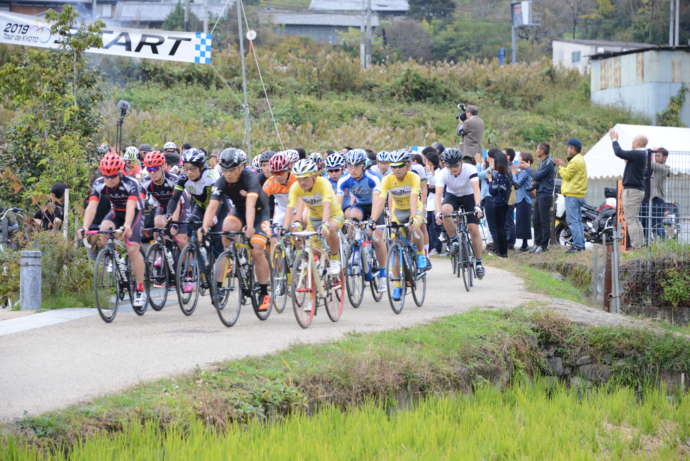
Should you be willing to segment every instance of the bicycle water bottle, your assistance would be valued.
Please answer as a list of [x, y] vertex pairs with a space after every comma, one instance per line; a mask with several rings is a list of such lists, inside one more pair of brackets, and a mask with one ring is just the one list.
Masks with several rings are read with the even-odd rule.
[[247, 262], [244, 252], [245, 251], [240, 251], [238, 255], [238, 260], [240, 265], [245, 265]]
[[202, 257], [202, 261], [204, 265], [204, 266], [208, 266], [208, 257], [206, 249], [204, 246], [201, 246], [200, 251], [200, 253]]

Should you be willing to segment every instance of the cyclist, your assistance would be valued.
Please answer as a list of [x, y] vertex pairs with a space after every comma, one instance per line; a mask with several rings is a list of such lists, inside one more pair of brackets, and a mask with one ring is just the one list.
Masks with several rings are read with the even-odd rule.
[[[153, 218], [152, 222], [153, 226], [159, 228], [164, 227], [167, 223], [166, 214], [168, 203], [174, 193], [178, 177], [166, 171], [166, 159], [163, 153], [156, 151], [146, 153], [144, 160], [144, 165], [148, 174], [142, 181], [142, 186], [153, 205], [152, 214]], [[173, 219], [177, 220], [179, 216], [182, 205], [179, 204], [173, 214]], [[177, 238], [180, 248], [184, 247]]]
[[99, 203], [103, 200], [108, 200], [111, 205], [111, 211], [106, 215], [101, 224], [100, 230], [106, 230], [121, 228], [123, 232], [122, 237], [126, 243], [126, 249], [132, 265], [132, 270], [136, 284], [133, 302], [133, 307], [143, 307], [147, 301], [144, 291], [144, 262], [140, 249], [143, 205], [140, 193], [140, 186], [136, 181], [122, 173], [124, 162], [115, 152], [110, 152], [104, 156], [99, 165], [99, 169], [102, 175], [93, 183], [89, 196], [89, 203], [84, 213], [83, 225], [79, 232], [82, 238], [93, 222]]
[[325, 165], [326, 170], [328, 174], [328, 179], [335, 193], [337, 194], [337, 185], [343, 174], [343, 170], [345, 169], [346, 163], [345, 157], [342, 154], [336, 153], [330, 155], [326, 158]]
[[[424, 254], [423, 241], [419, 230], [423, 222], [420, 194], [421, 182], [419, 176], [410, 170], [410, 153], [404, 149], [391, 153], [389, 159], [391, 163], [392, 174], [387, 175], [381, 183], [378, 189], [374, 191], [374, 201], [371, 214], [370, 225], [374, 227], [382, 214], [388, 195], [392, 195], [391, 220], [400, 225], [409, 223], [409, 229], [412, 243], [416, 246], [417, 252], [416, 262], [418, 270], [427, 270], [427, 261]], [[393, 300], [400, 300], [402, 293], [402, 288], [397, 281], [392, 294]]]
[[300, 160], [300, 153], [295, 149], [289, 149], [284, 151], [288, 159], [290, 169], [293, 169], [292, 168], [296, 162]]
[[377, 163], [371, 166], [369, 170], [381, 178], [387, 175], [391, 172], [389, 159], [391, 154], [387, 151], [379, 151], [376, 156]]
[[[448, 216], [453, 212], [461, 209], [465, 212], [475, 212], [467, 216], [468, 226], [476, 261], [476, 273], [478, 278], [483, 278], [485, 274], [485, 269], [482, 264], [481, 257], [482, 242], [479, 225], [482, 214], [480, 204], [480, 190], [478, 174], [475, 166], [463, 161], [461, 150], [454, 148], [446, 148], [441, 157], [446, 166], [436, 174], [435, 204], [437, 212], [436, 221], [438, 225], [443, 225], [450, 239], [450, 248], [451, 252], [457, 252], [459, 248], [458, 238], [454, 224]], [[446, 215], [445, 219], [440, 215]]]
[[313, 152], [309, 154], [308, 158], [312, 160], [317, 166], [319, 173], [319, 175], [324, 176], [326, 176], [325, 167], [325, 162], [323, 157], [321, 153], [317, 152]]
[[288, 155], [285, 151], [274, 154], [270, 161], [270, 168], [272, 175], [263, 185], [263, 191], [269, 198], [273, 197], [275, 204], [272, 215], [272, 223], [276, 226], [282, 225], [287, 207], [289, 190], [295, 181], [295, 176], [291, 174]]
[[[205, 212], [201, 232], [206, 234], [213, 225], [218, 211], [226, 200], [230, 200], [233, 205], [232, 213], [227, 214], [222, 222], [222, 228], [224, 232], [238, 232], [242, 230], [250, 241], [257, 279], [262, 300], [259, 310], [264, 311], [270, 307], [270, 296], [268, 292], [268, 285], [270, 278], [268, 262], [265, 252], [269, 231], [269, 207], [267, 197], [264, 193], [259, 182], [257, 174], [245, 168], [247, 156], [241, 149], [227, 148], [222, 151], [219, 156], [219, 165], [223, 172], [223, 176], [219, 178], [214, 187], [210, 202]], [[217, 275], [219, 284], [222, 280], [223, 272]], [[224, 244], [229, 243], [224, 238]]]
[[164, 145], [163, 149], [163, 153], [165, 157], [168, 171], [172, 174], [177, 175], [180, 173], [180, 153], [177, 145], [173, 142], [168, 141]]
[[[374, 191], [380, 187], [381, 181], [375, 174], [365, 169], [368, 158], [366, 152], [361, 149], [353, 149], [346, 156], [346, 161], [348, 173], [338, 181], [337, 192], [337, 198], [344, 211], [346, 218], [362, 222], [369, 219], [371, 215]], [[384, 231], [377, 229], [374, 240], [374, 246], [380, 269], [378, 277], [385, 278], [385, 250], [381, 242]], [[383, 216], [377, 220], [377, 224], [383, 224]], [[382, 289], [385, 285], [380, 283], [378, 287]]]
[[[183, 169], [184, 173], [178, 177], [174, 192], [167, 205], [166, 216], [168, 221], [174, 213], [184, 192], [188, 192], [190, 199], [186, 212], [190, 219], [196, 221], [202, 221], [211, 196], [212, 190], [220, 176], [215, 169], [207, 168], [205, 154], [201, 149], [191, 148], [182, 152]], [[189, 229], [186, 234], [181, 231], [178, 235], [178, 243], [183, 246], [188, 242]], [[220, 254], [222, 247], [219, 239], [214, 239], [213, 249], [215, 254]], [[218, 220], [227, 213], [227, 203], [218, 212]], [[220, 222], [216, 230], [220, 230]]]
[[283, 227], [289, 230], [295, 218], [294, 210], [297, 209], [297, 216], [301, 218], [303, 209], [306, 207], [308, 211], [307, 220], [307, 228], [318, 231], [325, 236], [331, 251], [330, 257], [329, 274], [338, 275], [342, 269], [339, 259], [339, 238], [338, 233], [344, 222], [343, 212], [336, 200], [335, 195], [327, 179], [320, 176], [317, 164], [312, 159], [302, 159], [293, 166], [292, 172], [296, 178], [296, 183], [292, 185], [289, 192], [288, 201]]
[[138, 181], [141, 179], [141, 170], [139, 158], [139, 149], [134, 146], [127, 147], [123, 156], [124, 164], [123, 169], [123, 173], [127, 176], [131, 177]]
[[258, 158], [259, 168], [258, 172], [259, 172], [258, 178], [261, 186], [263, 186], [266, 181], [271, 175], [270, 164], [270, 160], [275, 153], [275, 152], [268, 150], [259, 154]]

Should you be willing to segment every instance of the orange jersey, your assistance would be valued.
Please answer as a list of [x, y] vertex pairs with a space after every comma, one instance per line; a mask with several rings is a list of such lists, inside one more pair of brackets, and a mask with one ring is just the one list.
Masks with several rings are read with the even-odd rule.
[[263, 186], [264, 193], [268, 196], [273, 196], [275, 199], [275, 207], [273, 219], [273, 222], [278, 224], [282, 223], [288, 203], [288, 196], [291, 185], [295, 183], [296, 179], [294, 175], [290, 174], [285, 184], [280, 183], [276, 176], [272, 176], [267, 179]]

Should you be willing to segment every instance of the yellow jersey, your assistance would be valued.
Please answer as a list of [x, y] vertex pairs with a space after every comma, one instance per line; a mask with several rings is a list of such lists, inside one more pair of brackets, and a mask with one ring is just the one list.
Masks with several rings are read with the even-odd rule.
[[402, 180], [398, 180], [395, 174], [389, 174], [384, 177], [378, 190], [381, 196], [385, 198], [390, 193], [393, 198], [393, 210], [411, 210], [410, 198], [413, 193], [417, 200], [417, 211], [422, 210], [420, 194], [421, 185], [420, 176], [412, 171], [408, 171]]
[[314, 185], [310, 191], [304, 191], [296, 180], [290, 188], [288, 196], [288, 208], [296, 208], [300, 199], [304, 202], [308, 210], [308, 214], [310, 218], [321, 218], [323, 215], [323, 206], [325, 202], [331, 202], [330, 216], [333, 217], [343, 216], [343, 212], [336, 198], [330, 183], [326, 178], [317, 175]]

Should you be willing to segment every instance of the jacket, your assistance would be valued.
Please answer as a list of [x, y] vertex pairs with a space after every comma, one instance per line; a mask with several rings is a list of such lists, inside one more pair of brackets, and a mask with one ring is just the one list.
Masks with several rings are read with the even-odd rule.
[[644, 190], [644, 179], [646, 162], [647, 150], [638, 150], [624, 151], [620, 146], [618, 141], [613, 141], [613, 149], [616, 156], [627, 161], [626, 162], [623, 177], [623, 188], [630, 189]]
[[510, 176], [495, 171], [492, 175], [493, 182], [492, 180], [489, 187], [495, 206], [502, 206], [507, 205], [512, 187], [512, 182]]
[[527, 201], [527, 203], [532, 204], [532, 199], [528, 191], [532, 185], [532, 180], [531, 175], [529, 170], [519, 170], [513, 177], [513, 183], [516, 190], [516, 204], [520, 203], [523, 201]]
[[548, 157], [542, 161], [539, 170], [525, 170], [529, 171], [533, 179], [536, 183], [536, 192], [537, 196], [553, 196], [555, 184], [555, 167], [552, 158]]
[[482, 153], [482, 144], [481, 146], [484, 130], [484, 121], [477, 116], [473, 116], [472, 118], [464, 122], [464, 133], [462, 149], [464, 155], [469, 155], [473, 156], [478, 153]]
[[583, 155], [578, 153], [570, 159], [567, 166], [559, 168], [558, 173], [563, 178], [563, 182], [561, 186], [561, 191], [564, 196], [584, 198], [587, 192], [588, 182], [586, 166]]

